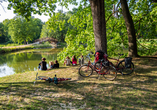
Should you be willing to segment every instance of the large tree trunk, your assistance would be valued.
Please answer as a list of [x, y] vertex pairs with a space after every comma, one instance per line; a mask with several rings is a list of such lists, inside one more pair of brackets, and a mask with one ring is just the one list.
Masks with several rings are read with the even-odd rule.
[[105, 0], [89, 0], [91, 7], [93, 19], [93, 25], [95, 40], [95, 51], [100, 50], [101, 50], [107, 53], [107, 44], [106, 33], [106, 29], [105, 16], [104, 1]]
[[127, 30], [128, 35], [129, 49], [129, 56], [132, 57], [138, 57], [137, 51], [137, 47], [136, 40], [135, 30], [132, 18], [129, 11], [128, 5], [126, 0], [120, 0], [121, 5], [122, 9], [122, 13], [124, 18]]

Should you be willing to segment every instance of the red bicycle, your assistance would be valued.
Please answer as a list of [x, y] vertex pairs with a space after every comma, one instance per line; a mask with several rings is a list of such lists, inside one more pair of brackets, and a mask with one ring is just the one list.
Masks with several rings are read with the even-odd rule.
[[95, 71], [97, 71], [95, 72], [99, 75], [104, 75], [102, 76], [108, 80], [114, 80], [115, 79], [117, 75], [117, 71], [115, 67], [114, 66], [109, 64], [108, 66], [104, 66], [103, 63], [105, 62], [102, 61], [98, 63], [91, 63], [90, 58], [90, 54], [89, 54], [85, 57], [88, 59], [88, 63], [81, 66], [80, 66], [79, 70], [79, 74], [83, 77], [88, 77], [92, 75], [94, 70]]
[[[128, 75], [132, 73], [133, 73], [134, 69], [134, 65], [132, 61], [131, 60], [129, 65], [126, 64], [126, 58], [130, 58], [133, 59], [131, 57], [127, 57], [124, 59], [120, 61], [119, 59], [120, 57], [121, 56], [125, 54], [117, 54], [119, 55], [118, 59], [107, 57], [106, 57], [105, 61], [109, 63], [111, 65], [115, 67], [117, 71], [121, 73], [123, 75]], [[116, 64], [115, 65], [110, 61], [108, 59], [116, 60]], [[99, 61], [101, 62], [97, 62], [96, 65], [101, 64], [99, 63], [103, 64], [103, 61]]]

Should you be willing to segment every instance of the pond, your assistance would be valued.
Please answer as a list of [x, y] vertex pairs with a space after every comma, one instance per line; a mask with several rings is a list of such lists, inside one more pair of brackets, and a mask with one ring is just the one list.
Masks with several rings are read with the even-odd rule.
[[7, 54], [0, 55], [0, 77], [2, 77], [16, 73], [20, 73], [30, 71], [36, 71], [38, 69], [38, 65], [41, 60], [42, 57], [45, 57], [46, 59], [48, 69], [49, 67], [48, 62], [51, 61], [53, 61], [57, 59], [57, 53], [59, 53], [62, 49], [63, 48], [54, 49], [50, 48], [48, 49], [34, 49], [22, 51], [14, 52]]

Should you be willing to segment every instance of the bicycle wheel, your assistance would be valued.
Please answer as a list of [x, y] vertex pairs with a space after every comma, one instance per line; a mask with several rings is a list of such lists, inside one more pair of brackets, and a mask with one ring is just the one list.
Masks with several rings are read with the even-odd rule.
[[50, 78], [46, 76], [38, 76], [39, 79], [44, 80], [48, 80]]
[[130, 68], [126, 68], [125, 65], [125, 60], [121, 60], [123, 61], [119, 62], [118, 66], [116, 67], [121, 70], [121, 74], [123, 75], [127, 75], [131, 74], [134, 70], [134, 65], [131, 61], [131, 67]]
[[103, 73], [103, 77], [108, 80], [112, 80], [111, 81], [115, 79], [117, 76], [117, 72], [116, 68], [110, 65], [111, 66], [105, 67], [107, 69], [105, 73], [104, 75]]
[[94, 67], [95, 71], [101, 71], [102, 66], [101, 63], [102, 62], [96, 62]]
[[84, 65], [80, 67], [79, 70], [79, 74], [84, 77], [90, 77], [88, 76], [92, 75], [93, 71], [92, 67], [88, 65]]

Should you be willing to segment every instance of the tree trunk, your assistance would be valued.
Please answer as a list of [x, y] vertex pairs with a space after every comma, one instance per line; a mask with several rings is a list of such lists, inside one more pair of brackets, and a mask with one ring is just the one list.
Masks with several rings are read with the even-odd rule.
[[26, 45], [26, 40], [24, 40], [24, 44]]
[[93, 19], [93, 27], [95, 39], [95, 51], [100, 50], [101, 50], [107, 53], [107, 43], [106, 34], [106, 30], [105, 15], [104, 0], [89, 0], [91, 7]]
[[128, 53], [129, 57], [138, 57], [137, 51], [137, 47], [136, 40], [135, 30], [132, 18], [130, 14], [129, 9], [127, 3], [127, 1], [125, 0], [120, 0], [121, 5], [122, 9], [122, 13], [124, 18], [127, 30], [128, 35], [129, 49], [129, 55]]

